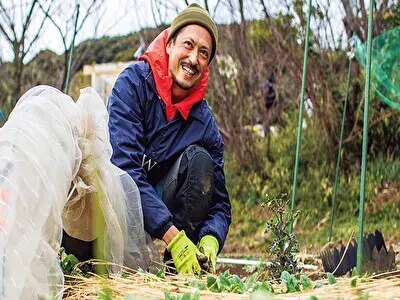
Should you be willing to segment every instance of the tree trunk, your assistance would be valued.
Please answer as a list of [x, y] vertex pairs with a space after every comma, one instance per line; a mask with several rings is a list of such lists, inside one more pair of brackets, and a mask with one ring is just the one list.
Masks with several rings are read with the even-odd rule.
[[69, 51], [67, 50], [65, 50], [64, 55], [64, 66], [62, 75], [62, 79], [60, 89], [61, 91], [65, 91], [64, 90], [66, 84], [66, 81], [68, 69], [68, 63]]
[[245, 24], [244, 8], [244, 5], [243, 0], [238, 0], [239, 2], [239, 8], [241, 20], [242, 25], [243, 24]]
[[24, 66], [22, 60], [17, 53], [14, 60], [12, 64], [12, 81], [11, 98], [13, 102], [13, 103], [17, 103], [19, 97], [21, 92], [22, 76], [23, 68]]

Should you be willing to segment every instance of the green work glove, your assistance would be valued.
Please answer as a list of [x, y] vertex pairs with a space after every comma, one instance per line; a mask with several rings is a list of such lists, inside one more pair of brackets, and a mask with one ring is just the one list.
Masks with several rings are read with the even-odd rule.
[[218, 252], [219, 246], [219, 244], [217, 240], [214, 236], [210, 235], [205, 235], [200, 241], [198, 245], [200, 252], [207, 256], [208, 260], [208, 264], [205, 266], [202, 265], [203, 269], [204, 269], [209, 272], [215, 273], [216, 271], [216, 257]]
[[178, 233], [168, 245], [166, 250], [170, 251], [176, 268], [178, 273], [185, 274], [192, 274], [190, 275], [198, 274], [202, 271], [198, 261], [198, 256], [204, 256], [199, 251], [192, 241], [188, 238], [183, 230]]

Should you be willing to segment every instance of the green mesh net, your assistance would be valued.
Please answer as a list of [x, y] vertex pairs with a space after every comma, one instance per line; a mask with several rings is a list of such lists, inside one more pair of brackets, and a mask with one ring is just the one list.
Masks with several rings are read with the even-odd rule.
[[[400, 110], [400, 31], [400, 27], [396, 27], [374, 38], [372, 42], [371, 78], [372, 87], [383, 102], [393, 108]], [[361, 43], [359, 39], [355, 37], [355, 50], [357, 59], [365, 68], [366, 60], [366, 44]]]

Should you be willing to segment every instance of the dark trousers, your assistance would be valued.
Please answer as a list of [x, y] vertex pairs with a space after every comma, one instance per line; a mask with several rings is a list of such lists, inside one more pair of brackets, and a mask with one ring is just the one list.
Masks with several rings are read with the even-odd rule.
[[180, 230], [184, 230], [186, 234], [193, 242], [197, 242], [200, 229], [202, 222], [206, 220], [210, 210], [213, 205], [214, 179], [214, 171], [211, 157], [205, 149], [196, 145], [191, 145], [181, 155], [174, 164], [166, 176], [156, 188], [159, 192], [161, 184], [162, 189], [162, 193], [161, 197], [164, 202], [173, 216], [173, 224]]

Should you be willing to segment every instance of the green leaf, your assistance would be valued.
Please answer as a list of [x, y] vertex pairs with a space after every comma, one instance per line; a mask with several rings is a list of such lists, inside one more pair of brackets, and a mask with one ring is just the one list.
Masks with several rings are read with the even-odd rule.
[[200, 300], [200, 293], [197, 289], [193, 294], [192, 297], [193, 295], [193, 300]]
[[165, 300], [174, 300], [175, 298], [175, 297], [171, 295], [169, 290], [165, 290], [164, 293]]
[[328, 271], [327, 276], [329, 284], [335, 284], [337, 282], [335, 278], [332, 273], [329, 273]]
[[192, 300], [193, 296], [191, 293], [186, 293], [181, 296], [181, 300]]
[[165, 279], [165, 274], [163, 270], [161, 268], [156, 274], [157, 277], [160, 278]]
[[351, 285], [352, 287], [356, 287], [357, 285], [358, 280], [358, 276], [353, 276], [351, 280]]
[[255, 272], [246, 282], [246, 290], [250, 290], [253, 286], [256, 281], [256, 280], [258, 276], [258, 272]]
[[246, 291], [246, 287], [244, 283], [241, 279], [241, 278], [234, 274], [230, 280], [231, 290], [231, 292], [236, 293], [243, 293]]
[[218, 276], [217, 281], [218, 286], [221, 292], [227, 290], [225, 291], [230, 291], [230, 289], [231, 283], [229, 279], [222, 274]]
[[291, 280], [291, 275], [288, 273], [290, 272], [284, 271], [281, 273], [281, 277], [280, 278], [282, 282], [282, 283], [286, 284], [285, 283]]
[[217, 284], [217, 280], [216, 278], [212, 276], [208, 276], [207, 279], [207, 288], [212, 291], [215, 292], [219, 292], [219, 289]]
[[267, 292], [273, 294], [274, 292], [274, 290], [272, 286], [269, 282], [263, 281], [262, 283], [258, 282], [256, 283], [254, 287], [254, 291], [260, 291]]
[[62, 261], [62, 269], [65, 274], [71, 274], [72, 271], [75, 266], [76, 265], [80, 262], [79, 261], [73, 254], [68, 254]]
[[96, 292], [100, 299], [103, 300], [111, 300], [116, 298], [112, 295], [112, 290], [109, 288], [104, 288], [101, 290], [97, 290]]
[[301, 275], [300, 280], [300, 281], [302, 285], [304, 290], [312, 289], [312, 280], [306, 276], [305, 275]]
[[293, 292], [300, 291], [300, 288], [298, 283], [295, 277], [287, 272], [288, 271], [283, 271], [281, 274], [281, 278], [282, 284], [284, 284], [286, 286], [287, 290], [288, 293]]
[[354, 267], [352, 270], [351, 276], [354, 277], [354, 276], [358, 276], [359, 275], [357, 267]]
[[318, 298], [314, 295], [312, 295], [307, 299], [312, 300], [318, 300]]

